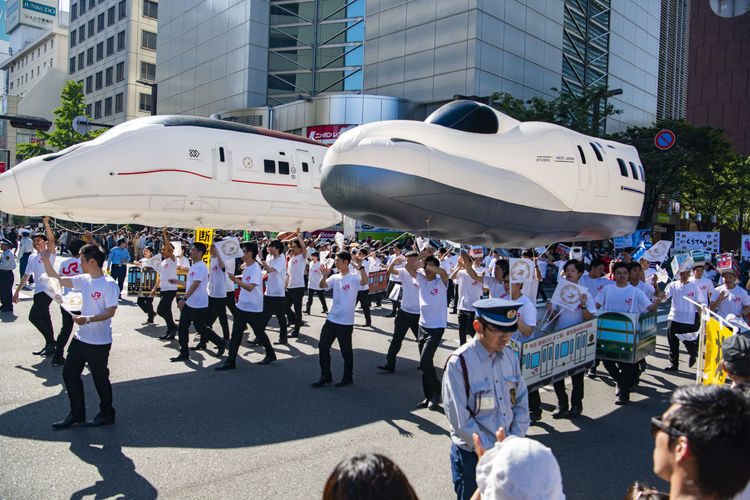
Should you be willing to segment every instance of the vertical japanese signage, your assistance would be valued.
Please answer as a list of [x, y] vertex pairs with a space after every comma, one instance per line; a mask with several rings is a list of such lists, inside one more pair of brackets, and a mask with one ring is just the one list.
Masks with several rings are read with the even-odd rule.
[[213, 229], [205, 228], [196, 228], [195, 233], [195, 242], [203, 243], [206, 247], [206, 251], [203, 256], [203, 260], [208, 267], [210, 258], [210, 248], [212, 243], [213, 233]]

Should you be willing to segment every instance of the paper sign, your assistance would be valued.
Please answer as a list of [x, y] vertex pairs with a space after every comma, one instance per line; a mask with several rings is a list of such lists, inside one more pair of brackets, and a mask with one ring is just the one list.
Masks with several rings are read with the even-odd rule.
[[671, 268], [673, 276], [677, 277], [679, 273], [692, 268], [693, 264], [692, 257], [690, 254], [684, 253], [686, 254], [678, 254], [672, 259], [671, 264]]
[[416, 237], [415, 241], [420, 252], [424, 251], [427, 246], [428, 246], [429, 242], [429, 240], [425, 238], [420, 237]]
[[559, 306], [572, 311], [577, 309], [580, 303], [582, 295], [586, 294], [586, 288], [571, 282], [561, 277], [558, 277], [558, 283], [551, 300], [552, 304]]
[[337, 246], [338, 246], [338, 251], [343, 251], [344, 247], [344, 234], [340, 232], [337, 232], [334, 236], [334, 241]]
[[[195, 233], [195, 242], [203, 243], [206, 247], [206, 249], [210, 248], [212, 242], [213, 236], [213, 229], [205, 228], [196, 228]], [[210, 252], [207, 251], [203, 256], [203, 260], [206, 264], [208, 268], [210, 259]]]
[[657, 265], [656, 268], [656, 272], [657, 282], [660, 283], [667, 283], [669, 280], [669, 276], [666, 270], [666, 269], [663, 268]]
[[656, 242], [652, 247], [645, 251], [642, 257], [643, 258], [651, 262], [662, 263], [667, 256], [672, 243], [673, 242], [665, 240], [661, 240]]
[[567, 256], [569, 255], [570, 247], [561, 243], [558, 243], [555, 249], [557, 253], [562, 255]]
[[720, 236], [719, 232], [699, 232], [692, 231], [688, 232], [675, 232], [675, 239], [674, 246], [675, 250], [701, 250], [712, 253], [717, 253], [720, 249]]
[[531, 259], [511, 258], [509, 260], [509, 269], [510, 283], [525, 283], [534, 279], [534, 263]]
[[243, 257], [243, 252], [236, 237], [230, 237], [214, 243], [215, 246], [220, 253], [223, 261], [231, 260]]
[[173, 250], [174, 257], [177, 258], [181, 257], [183, 253], [182, 243], [179, 241], [172, 241], [171, 243]]

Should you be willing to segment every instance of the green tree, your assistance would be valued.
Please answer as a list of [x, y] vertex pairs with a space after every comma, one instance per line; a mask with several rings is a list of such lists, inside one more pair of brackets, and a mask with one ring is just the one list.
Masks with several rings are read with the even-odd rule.
[[52, 132], [37, 131], [36, 137], [53, 149], [48, 149], [37, 143], [22, 143], [17, 145], [17, 154], [22, 156], [24, 160], [36, 156], [50, 153], [55, 150], [60, 151], [72, 145], [92, 139], [102, 133], [104, 129], [93, 130], [84, 135], [79, 134], [73, 129], [72, 122], [75, 117], [81, 115], [85, 116], [86, 107], [82, 84], [71, 80], [66, 83], [61, 92], [61, 105], [53, 111], [55, 117]]

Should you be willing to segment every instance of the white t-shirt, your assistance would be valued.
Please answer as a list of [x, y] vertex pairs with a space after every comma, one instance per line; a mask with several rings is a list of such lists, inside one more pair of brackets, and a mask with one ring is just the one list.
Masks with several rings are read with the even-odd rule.
[[177, 263], [178, 267], [187, 268], [191, 267], [189, 259], [183, 255], [177, 259]]
[[[508, 299], [522, 304], [518, 311], [517, 316], [519, 320], [523, 321], [523, 323], [529, 326], [535, 327], [537, 323], [537, 310], [535, 304], [525, 295], [521, 294], [517, 299]], [[513, 337], [523, 342], [533, 339], [535, 335], [535, 330], [529, 338], [519, 332], [521, 330], [517, 330]]]
[[258, 262], [254, 262], [250, 266], [246, 266], [242, 273], [242, 281], [247, 284], [254, 284], [256, 285], [251, 292], [240, 286], [240, 292], [237, 304], [238, 309], [247, 312], [263, 312], [263, 299], [262, 272]]
[[285, 296], [284, 286], [286, 277], [286, 257], [282, 254], [275, 258], [274, 258], [269, 254], [266, 260], [267, 265], [275, 270], [267, 274], [265, 294], [272, 297], [280, 297]]
[[[92, 316], [100, 314], [110, 307], [117, 307], [120, 291], [116, 281], [106, 274], [93, 280], [89, 274], [81, 274], [71, 277], [74, 290], [82, 292], [83, 300], [81, 316]], [[94, 345], [104, 345], [112, 343], [111, 318], [104, 321], [94, 322], [84, 325], [79, 325], [74, 337], [82, 342]]]
[[465, 311], [475, 311], [473, 303], [481, 298], [483, 289], [482, 276], [484, 268], [480, 267], [478, 268], [474, 267], [473, 269], [480, 279], [475, 281], [465, 269], [460, 269], [456, 276], [456, 282], [458, 286], [458, 300], [457, 309]]
[[506, 291], [503, 283], [498, 282], [493, 276], [488, 283], [489, 295], [490, 298], [509, 299], [509, 295]]
[[583, 275], [579, 280], [578, 284], [582, 286], [586, 287], [593, 297], [597, 297], [602, 290], [606, 287], [615, 284], [615, 282], [604, 277], [592, 278], [587, 275]]
[[737, 285], [731, 290], [726, 287], [726, 285], [722, 285], [717, 287], [716, 288], [711, 297], [712, 302], [717, 300], [721, 292], [724, 291], [726, 296], [724, 300], [718, 304], [716, 311], [720, 316], [725, 317], [730, 314], [740, 317], [744, 306], [750, 305], [750, 298], [746, 290]]
[[699, 302], [704, 304], [708, 304], [708, 301], [712, 294], [715, 288], [714, 283], [710, 280], [704, 277], [697, 279], [693, 276], [689, 277], [689, 281], [695, 283], [698, 288], [699, 292]]
[[628, 284], [624, 287], [612, 286], [608, 286], [603, 289], [596, 298], [597, 306], [603, 311], [630, 313], [639, 314], [645, 312], [651, 303], [644, 293], [635, 287]]
[[[370, 267], [369, 259], [363, 260], [361, 265], [364, 267], [365, 274], [369, 277]], [[357, 269], [357, 265], [350, 265], [350, 271], [355, 274], [359, 275], [360, 273], [359, 269]], [[368, 283], [364, 285], [359, 285], [359, 291], [369, 291], [369, 278]]]
[[428, 280], [423, 269], [417, 271], [416, 280], [419, 290], [419, 313], [420, 311], [419, 325], [425, 328], [447, 328], [447, 286], [443, 283], [442, 279], [438, 274], [432, 281]]
[[[79, 257], [70, 257], [65, 260], [61, 263], [59, 268], [58, 273], [62, 278], [67, 278], [78, 275], [82, 273], [82, 269]], [[68, 287], [63, 290], [67, 291]]]
[[[583, 316], [583, 310], [579, 302], [575, 310], [571, 310], [555, 305], [551, 306], [553, 311], [560, 311], [556, 321], [555, 330], [561, 330], [582, 322], [584, 321]], [[597, 311], [595, 301], [592, 294], [588, 291], [586, 291], [586, 308], [591, 314], [596, 315]]]
[[187, 274], [186, 291], [189, 291], [193, 283], [200, 280], [200, 284], [188, 298], [186, 302], [187, 305], [193, 308], [208, 308], [208, 295], [207, 291], [208, 275], [208, 269], [206, 265], [203, 261], [198, 261], [190, 267]]
[[[392, 254], [387, 258], [387, 267], [397, 258], [401, 256], [400, 255]], [[390, 274], [389, 280], [399, 284], [400, 278], [395, 274]], [[394, 270], [402, 269], [405, 265], [405, 261], [394, 266]]]
[[537, 266], [539, 269], [541, 276], [541, 281], [542, 281], [547, 278], [546, 277], [547, 270], [548, 264], [545, 260], [539, 259], [537, 261]]
[[450, 276], [455, 268], [458, 262], [458, 256], [452, 254], [444, 259], [440, 264], [440, 267], [445, 270], [448, 274]]
[[321, 274], [320, 270], [321, 262], [312, 262], [309, 264], [308, 277], [308, 288], [311, 290], [321, 290], [320, 284]]
[[235, 274], [235, 259], [229, 259], [229, 262], [224, 262], [225, 266], [224, 270], [225, 276], [225, 296], [229, 293], [235, 293], [235, 283], [229, 278], [229, 274]]
[[169, 280], [177, 280], [177, 265], [176, 261], [169, 258], [164, 258], [160, 264], [158, 272], [160, 276], [160, 291], [172, 291], [177, 290], [177, 285], [169, 282]]
[[710, 269], [712, 270], [705, 270], [703, 276], [704, 277], [710, 280], [715, 283], [718, 274], [716, 270], [714, 269]]
[[671, 308], [669, 313], [668, 320], [686, 324], [694, 324], [695, 320], [695, 314], [699, 308], [686, 300], [686, 298], [694, 301], [699, 302], [700, 291], [695, 283], [689, 282], [686, 285], [679, 281], [673, 281], [668, 284], [665, 289], [666, 298], [672, 298]]
[[[33, 275], [34, 281], [34, 295], [45, 292], [46, 287], [40, 280], [41, 275], [46, 273], [43, 261], [41, 255], [35, 251], [29, 256], [25, 274]], [[51, 253], [49, 257], [49, 262], [54, 265], [56, 254]]]
[[208, 297], [226, 299], [226, 285], [225, 281], [226, 273], [219, 265], [219, 261], [215, 258], [211, 258], [209, 262], [208, 279]]
[[419, 297], [419, 288], [416, 281], [404, 267], [397, 270], [398, 274], [398, 281], [401, 285], [402, 289], [402, 297], [400, 309], [407, 313], [414, 314], [420, 314]]
[[647, 283], [648, 282], [639, 281], [636, 287], [640, 290], [652, 301], [655, 296], [655, 291], [654, 287]]
[[300, 255], [290, 256], [287, 265], [287, 273], [289, 278], [287, 289], [300, 288], [305, 288], [304, 278], [306, 262], [304, 250]]
[[328, 321], [341, 325], [353, 325], [357, 295], [360, 284], [361, 277], [359, 273], [355, 274], [350, 272], [345, 275], [338, 274], [327, 277], [327, 285], [332, 289], [333, 297], [333, 303], [327, 316]]

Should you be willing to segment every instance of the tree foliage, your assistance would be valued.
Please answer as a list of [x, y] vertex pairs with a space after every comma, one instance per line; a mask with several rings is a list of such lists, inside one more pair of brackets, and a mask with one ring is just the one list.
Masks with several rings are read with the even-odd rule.
[[74, 118], [79, 115], [86, 116], [86, 107], [82, 84], [72, 81], [67, 81], [61, 92], [61, 105], [53, 111], [55, 116], [52, 132], [37, 131], [36, 137], [53, 149], [48, 149], [37, 143], [22, 143], [17, 145], [17, 154], [22, 156], [24, 160], [36, 156], [62, 150], [72, 145], [92, 139], [102, 133], [104, 129], [93, 130], [84, 135], [77, 133], [73, 128], [72, 123]]

